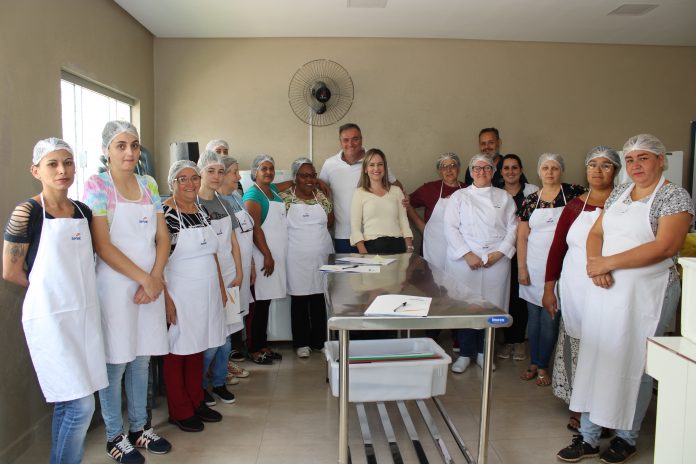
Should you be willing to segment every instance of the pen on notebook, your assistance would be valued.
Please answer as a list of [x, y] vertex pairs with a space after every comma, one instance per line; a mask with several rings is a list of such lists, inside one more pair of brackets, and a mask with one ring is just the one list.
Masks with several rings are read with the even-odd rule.
[[341, 270], [349, 269], [353, 268], [357, 268], [358, 267], [357, 263], [356, 265], [346, 266], [341, 268]]
[[402, 308], [406, 306], [407, 302], [405, 300], [404, 302], [400, 304], [395, 308], [394, 307], [393, 312], [397, 312]]

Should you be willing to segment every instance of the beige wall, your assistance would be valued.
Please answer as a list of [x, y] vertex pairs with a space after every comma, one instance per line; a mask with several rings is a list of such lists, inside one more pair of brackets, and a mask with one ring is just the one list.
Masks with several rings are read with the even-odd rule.
[[[0, 142], [3, 164], [0, 170], [0, 217], [5, 220], [16, 203], [38, 192], [40, 186], [32, 180], [28, 171], [33, 144], [40, 138], [61, 135], [60, 72], [63, 67], [139, 99], [140, 126], [144, 144], [151, 146], [153, 139], [153, 36], [110, 0], [4, 0], [0, 9]], [[27, 351], [20, 322], [23, 291], [3, 281], [0, 285], [0, 327], [4, 328], [0, 341], [0, 356], [3, 360], [0, 370], [0, 463], [9, 462], [27, 447], [39, 431], [42, 440], [47, 440], [46, 427], [51, 409], [45, 405]]]
[[[231, 151], [241, 159], [242, 168], [247, 170], [253, 155], [264, 151], [275, 156], [279, 166], [287, 169], [292, 159], [308, 150], [307, 126], [297, 119], [288, 105], [288, 83], [299, 66], [314, 59], [328, 58], [346, 67], [355, 84], [355, 98], [351, 110], [340, 123], [355, 122], [362, 126], [366, 147], [383, 147], [397, 174], [409, 191], [437, 175], [433, 166], [437, 154], [452, 150], [466, 160], [477, 151], [477, 130], [493, 125], [499, 128], [504, 142], [503, 151], [521, 154], [533, 182], [537, 156], [546, 150], [564, 154], [568, 167], [566, 180], [580, 182], [585, 178], [582, 163], [587, 149], [600, 144], [620, 147], [629, 136], [642, 132], [653, 132], [671, 149], [688, 150], [689, 120], [696, 118], [696, 47], [623, 46], [405, 39], [155, 39], [156, 144], [159, 180], [166, 179], [168, 145], [174, 141], [198, 141], [204, 145], [209, 138], [225, 137], [232, 143]], [[337, 125], [315, 129], [315, 158], [319, 163], [338, 150]]]

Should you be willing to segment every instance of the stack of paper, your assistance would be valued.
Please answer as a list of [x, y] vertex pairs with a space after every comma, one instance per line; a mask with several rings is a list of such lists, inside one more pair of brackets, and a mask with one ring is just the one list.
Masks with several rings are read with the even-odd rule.
[[320, 271], [329, 272], [341, 272], [364, 273], [380, 273], [380, 266], [365, 266], [354, 264], [340, 264], [338, 265], [325, 265], [321, 266]]
[[432, 298], [428, 297], [401, 295], [381, 295], [376, 297], [364, 313], [367, 316], [413, 317], [424, 317], [428, 315], [429, 310]]
[[393, 258], [385, 258], [378, 255], [374, 256], [354, 257], [355, 256], [343, 257], [337, 257], [336, 260], [338, 262], [343, 262], [355, 264], [372, 265], [387, 265], [392, 263], [397, 260]]

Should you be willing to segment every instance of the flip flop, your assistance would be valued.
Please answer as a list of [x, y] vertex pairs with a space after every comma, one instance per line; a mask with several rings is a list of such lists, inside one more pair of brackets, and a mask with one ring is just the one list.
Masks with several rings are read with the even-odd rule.
[[538, 374], [538, 377], [535, 383], [537, 386], [542, 387], [550, 386], [551, 384], [551, 379], [549, 375]]
[[526, 371], [519, 375], [521, 380], [529, 381], [534, 379], [538, 374], [538, 369], [534, 369], [528, 368]]

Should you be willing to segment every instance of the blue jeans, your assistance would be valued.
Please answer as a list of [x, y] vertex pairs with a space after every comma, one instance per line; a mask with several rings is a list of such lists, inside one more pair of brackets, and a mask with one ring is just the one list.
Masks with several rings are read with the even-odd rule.
[[[642, 376], [638, 393], [635, 412], [631, 430], [616, 430], [616, 436], [622, 439], [632, 446], [636, 445], [643, 419], [644, 419], [652, 397], [653, 383], [653, 378], [644, 373]], [[676, 314], [677, 309], [681, 292], [681, 286], [679, 281], [674, 281], [667, 288], [657, 328], [654, 335], [659, 336], [663, 335]], [[579, 430], [583, 437], [584, 441], [592, 446], [598, 446], [599, 441], [602, 431], [602, 427], [591, 422], [589, 416], [589, 412], [583, 412], [581, 416], [581, 425]]]
[[133, 432], [142, 430], [147, 422], [147, 397], [150, 356], [138, 356], [132, 362], [120, 364], [107, 364], [107, 374], [110, 385], [99, 391], [102, 416], [104, 420], [107, 440], [111, 441], [119, 435], [124, 433], [122, 413], [122, 391], [121, 386], [123, 377], [127, 398], [129, 430]]
[[50, 464], [79, 464], [82, 460], [84, 449], [84, 442], [95, 408], [94, 394], [85, 397], [68, 401], [55, 403], [52, 424], [52, 443]]
[[528, 320], [527, 327], [530, 351], [531, 363], [541, 369], [547, 369], [551, 355], [555, 346], [556, 342], [561, 314], [558, 312], [553, 320], [544, 308], [527, 302], [528, 316]]
[[224, 386], [226, 381], [226, 377], [228, 373], [228, 362], [231, 351], [231, 338], [229, 335], [222, 346], [218, 347], [210, 348], [203, 352], [203, 389], [206, 389], [208, 382], [208, 372], [210, 369], [211, 377], [211, 383], [214, 388]]
[[358, 253], [357, 248], [350, 245], [350, 239], [334, 239], [335, 253]]
[[483, 353], [484, 345], [485, 331], [478, 329], [457, 329], [456, 332], [460, 350], [459, 357], [474, 357], [479, 353]]

